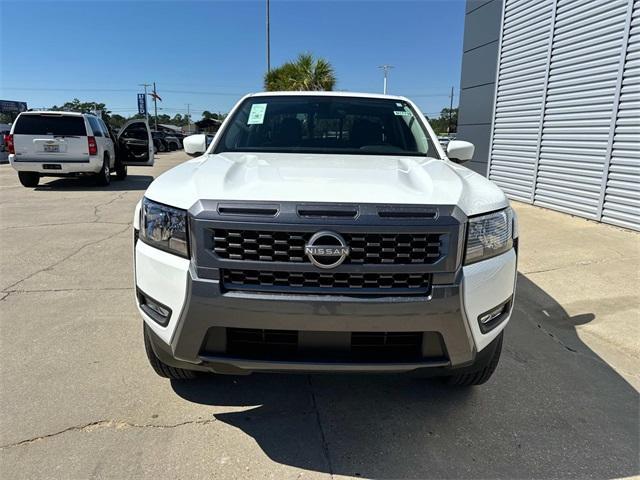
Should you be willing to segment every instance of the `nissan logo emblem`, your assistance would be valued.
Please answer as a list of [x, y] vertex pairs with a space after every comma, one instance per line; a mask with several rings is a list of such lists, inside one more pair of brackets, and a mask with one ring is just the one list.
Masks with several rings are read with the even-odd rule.
[[328, 269], [334, 268], [342, 264], [350, 253], [350, 249], [343, 237], [336, 233], [329, 231], [321, 231], [314, 234], [305, 246], [305, 253], [313, 264], [319, 268]]

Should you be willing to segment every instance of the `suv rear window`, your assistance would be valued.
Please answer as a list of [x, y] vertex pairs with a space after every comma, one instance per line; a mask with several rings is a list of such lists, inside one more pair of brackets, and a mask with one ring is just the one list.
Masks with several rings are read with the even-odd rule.
[[35, 115], [21, 115], [17, 121], [14, 130], [13, 134], [40, 135], [69, 136], [87, 136], [84, 118], [80, 116]]

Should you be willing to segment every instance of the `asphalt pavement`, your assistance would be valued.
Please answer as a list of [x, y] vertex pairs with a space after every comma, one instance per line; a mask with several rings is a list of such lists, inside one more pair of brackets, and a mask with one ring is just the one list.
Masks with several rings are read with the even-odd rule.
[[158, 378], [147, 364], [142, 341], [142, 324], [133, 302], [131, 232], [132, 209], [154, 177], [187, 158], [182, 152], [158, 155], [154, 168], [131, 168], [128, 180], [97, 188], [87, 179], [47, 179], [36, 189], [22, 188], [9, 164], [0, 167], [0, 477], [8, 479], [165, 478], [272, 479], [353, 478], [618, 478], [639, 475], [640, 310], [638, 293], [640, 258], [640, 234], [525, 205], [514, 204], [520, 216], [521, 250], [515, 312], [507, 328], [502, 359], [494, 376], [486, 385], [469, 389], [451, 388], [405, 375], [356, 376], [255, 374], [247, 377], [209, 376], [186, 384]]

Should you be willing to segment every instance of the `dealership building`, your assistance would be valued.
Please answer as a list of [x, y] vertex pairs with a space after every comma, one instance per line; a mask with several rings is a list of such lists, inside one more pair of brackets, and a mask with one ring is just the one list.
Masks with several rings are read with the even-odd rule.
[[640, 231], [640, 0], [467, 0], [466, 8], [458, 134], [458, 138], [476, 144], [476, 154], [469, 166], [476, 171], [486, 175], [503, 189], [512, 199]]

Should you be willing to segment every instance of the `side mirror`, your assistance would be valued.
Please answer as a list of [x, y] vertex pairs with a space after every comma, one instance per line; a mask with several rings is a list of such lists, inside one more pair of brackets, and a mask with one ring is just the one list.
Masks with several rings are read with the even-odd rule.
[[447, 155], [450, 160], [456, 163], [463, 163], [472, 159], [474, 152], [475, 148], [473, 144], [469, 142], [458, 140], [453, 140], [448, 143], [447, 149]]
[[183, 141], [184, 152], [191, 156], [198, 156], [203, 154], [207, 149], [206, 134], [196, 134], [185, 137]]

